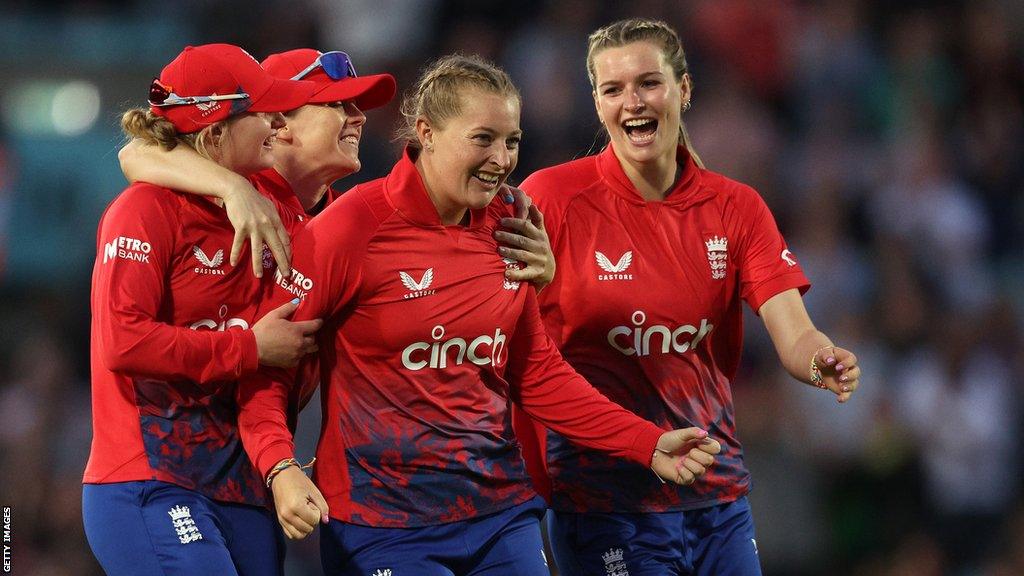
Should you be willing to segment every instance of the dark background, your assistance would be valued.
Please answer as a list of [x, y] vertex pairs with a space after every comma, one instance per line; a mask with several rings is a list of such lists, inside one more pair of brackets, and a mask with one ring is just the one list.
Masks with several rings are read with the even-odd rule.
[[[665, 19], [681, 32], [695, 82], [692, 110], [685, 116], [693, 141], [709, 168], [758, 188], [815, 286], [805, 299], [817, 326], [859, 355], [864, 376], [854, 400], [840, 407], [830, 395], [791, 380], [783, 372], [759, 320], [750, 316], [744, 364], [734, 386], [740, 434], [754, 478], [753, 501], [762, 563], [768, 575], [1024, 575], [1022, 444], [1024, 277], [1024, 4], [1018, 1], [906, 2], [751, 0], [588, 2], [583, 0], [494, 2], [440, 0], [124, 1], [0, 3], [0, 460], [0, 505], [13, 507], [14, 574], [98, 575], [80, 525], [80, 478], [89, 449], [88, 296], [97, 220], [103, 208], [126, 185], [117, 167], [118, 111], [144, 103], [149, 81], [184, 45], [228, 40], [260, 57], [297, 46], [349, 52], [361, 73], [391, 72], [404, 91], [428, 58], [455, 50], [480, 53], [506, 67], [522, 90], [524, 137], [518, 180], [536, 169], [580, 156], [601, 145], [584, 65], [587, 33], [618, 18], [639, 15]], [[364, 170], [341, 187], [383, 175], [399, 153], [391, 139], [398, 103], [370, 113], [362, 147]], [[289, 574], [319, 574], [316, 546], [311, 540], [290, 549]], [[306, 424], [302, 450], [310, 454], [315, 428]]]

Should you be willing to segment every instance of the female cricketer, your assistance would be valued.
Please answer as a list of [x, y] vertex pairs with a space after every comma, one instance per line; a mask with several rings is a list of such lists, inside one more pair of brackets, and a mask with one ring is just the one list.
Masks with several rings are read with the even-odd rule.
[[[647, 468], [567, 441], [563, 433], [538, 427], [539, 436], [530, 440], [530, 422], [517, 413], [517, 427], [539, 485], [550, 490], [553, 513], [549, 528], [558, 567], [563, 575], [760, 575], [751, 511], [746, 496], [751, 482], [736, 433], [730, 386], [739, 364], [742, 341], [742, 301], [763, 319], [784, 367], [795, 378], [835, 393], [842, 403], [856, 390], [860, 373], [855, 354], [837, 346], [811, 323], [800, 296], [810, 286], [761, 197], [751, 188], [705, 169], [690, 145], [681, 117], [690, 106], [692, 87], [683, 49], [675, 32], [663, 22], [635, 19], [614, 23], [591, 34], [587, 62], [597, 114], [611, 140], [602, 153], [536, 172], [521, 185], [545, 215], [543, 230], [524, 220], [504, 222], [518, 233], [498, 232], [504, 244], [527, 243], [548, 235], [561, 273], [538, 296], [546, 330], [570, 364], [608, 398], [666, 428], [698, 426], [722, 443], [714, 467], [697, 483], [685, 486], [646, 483]], [[517, 249], [503, 249], [504, 256], [517, 257]]]
[[[243, 268], [232, 266], [223, 257], [234, 235], [223, 207], [210, 200], [143, 183], [131, 185], [109, 205], [100, 222], [92, 286], [92, 326], [91, 330], [93, 443], [84, 477], [83, 516], [89, 544], [104, 570], [110, 575], [216, 574], [275, 575], [281, 572], [283, 541], [267, 508], [266, 488], [243, 451], [237, 428], [237, 381], [261, 365], [290, 366], [315, 347], [311, 336], [321, 322], [287, 322], [295, 303], [276, 309], [256, 323], [256, 305], [262, 286]], [[128, 110], [121, 121], [126, 134], [169, 148], [190, 147], [227, 169], [246, 176], [264, 169], [274, 162], [269, 143], [285, 123], [280, 113], [305, 103], [315, 88], [312, 84], [272, 78], [243, 49], [221, 43], [186, 48], [152, 83], [148, 109]]]

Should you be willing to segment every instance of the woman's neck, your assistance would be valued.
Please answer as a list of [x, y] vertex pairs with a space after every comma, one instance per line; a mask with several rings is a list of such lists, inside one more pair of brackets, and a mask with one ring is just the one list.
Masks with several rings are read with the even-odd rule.
[[442, 176], [433, 170], [429, 160], [424, 160], [422, 153], [415, 161], [415, 166], [420, 175], [427, 193], [439, 216], [442, 224], [446, 226], [464, 224], [467, 219], [468, 208], [454, 203], [445, 195], [439, 192]]
[[645, 163], [634, 163], [624, 159], [615, 152], [624, 172], [644, 200], [651, 201], [662, 201], [678, 180], [681, 172], [674, 151], [671, 157], [667, 155]]
[[327, 181], [330, 177], [316, 171], [302, 171], [295, 166], [284, 163], [275, 165], [275, 169], [289, 185], [303, 208], [307, 212], [318, 204], [322, 199], [328, 187], [333, 180]]

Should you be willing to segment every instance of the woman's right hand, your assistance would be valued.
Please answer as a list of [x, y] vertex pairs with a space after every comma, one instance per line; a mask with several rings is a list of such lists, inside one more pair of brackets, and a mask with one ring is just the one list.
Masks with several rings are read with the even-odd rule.
[[252, 328], [256, 340], [260, 365], [287, 368], [296, 366], [303, 356], [318, 350], [314, 334], [321, 328], [323, 321], [319, 319], [297, 322], [293, 322], [287, 319], [299, 305], [299, 299], [295, 299], [271, 311], [259, 320]]
[[284, 278], [288, 278], [291, 273], [290, 265], [291, 253], [290, 239], [273, 202], [255, 190], [247, 180], [242, 179], [229, 191], [221, 196], [228, 218], [236, 232], [230, 254], [230, 264], [236, 266], [241, 257], [246, 240], [250, 243], [253, 271], [256, 278], [261, 278], [263, 273], [263, 244], [269, 248]]
[[666, 432], [660, 437], [652, 458], [651, 468], [663, 480], [681, 485], [690, 485], [714, 464], [714, 456], [721, 451], [720, 443], [709, 437], [703, 429], [693, 427]]
[[321, 493], [309, 477], [298, 466], [291, 466], [279, 472], [274, 478], [271, 485], [277, 517], [287, 538], [295, 540], [303, 539], [313, 531], [318, 523], [327, 524], [329, 520], [327, 504]]

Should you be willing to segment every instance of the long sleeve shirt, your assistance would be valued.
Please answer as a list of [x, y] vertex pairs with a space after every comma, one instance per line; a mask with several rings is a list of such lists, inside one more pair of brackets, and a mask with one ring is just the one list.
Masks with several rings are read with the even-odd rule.
[[236, 380], [257, 371], [258, 353], [252, 330], [260, 291], [270, 286], [254, 280], [247, 260], [233, 268], [227, 261], [234, 233], [223, 210], [207, 199], [178, 193], [141, 182], [128, 188], [112, 202], [102, 217], [97, 236], [97, 252], [92, 281], [91, 359], [93, 442], [83, 482], [92, 484], [155, 479], [192, 489], [220, 501], [266, 504], [266, 490], [243, 450], [237, 429]]
[[[315, 480], [328, 502], [333, 519], [378, 527], [412, 527], [456, 521], [505, 509], [533, 497], [513, 430], [508, 407], [514, 402], [539, 421], [588, 446], [647, 465], [662, 430], [605, 399], [562, 360], [540, 320], [535, 294], [530, 285], [507, 281], [503, 272], [516, 264], [500, 258], [493, 235], [500, 218], [511, 211], [498, 201], [471, 212], [468, 226], [443, 226], [410, 156], [403, 157], [387, 177], [355, 187], [333, 203], [295, 238], [293, 274], [281, 279], [268, 307], [296, 296], [304, 297], [295, 319], [323, 317], [327, 321], [321, 335], [323, 425], [317, 452]], [[240, 425], [247, 450], [262, 473], [294, 452], [287, 425], [289, 374], [270, 370], [244, 384]]]

